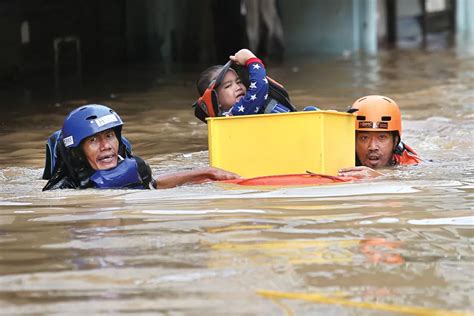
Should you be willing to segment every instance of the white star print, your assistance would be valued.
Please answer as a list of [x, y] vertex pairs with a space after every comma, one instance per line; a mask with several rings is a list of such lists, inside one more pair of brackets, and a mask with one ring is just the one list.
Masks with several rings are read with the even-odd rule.
[[256, 93], [255, 95], [251, 95], [250, 99], [253, 101], [257, 99]]
[[268, 84], [268, 80], [269, 79], [266, 78], [262, 79], [266, 84]]
[[259, 109], [259, 107], [256, 107], [255, 111], [254, 112], [254, 113], [258, 113]]
[[253, 64], [253, 69], [257, 69], [257, 70], [261, 68], [259, 64], [257, 63], [255, 64]]
[[245, 109], [243, 105], [240, 105], [238, 108], [238, 112], [244, 112]]
[[264, 96], [264, 100], [266, 100], [268, 98], [268, 94], [267, 94]]
[[256, 82], [251, 82], [249, 88], [250, 89], [256, 89], [257, 87], [256, 86]]

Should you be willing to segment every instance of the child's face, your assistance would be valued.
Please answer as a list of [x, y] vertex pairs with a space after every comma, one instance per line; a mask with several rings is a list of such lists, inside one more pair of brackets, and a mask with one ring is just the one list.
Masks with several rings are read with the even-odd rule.
[[217, 93], [221, 109], [226, 112], [246, 94], [246, 88], [234, 70], [230, 69], [225, 75], [223, 81], [217, 89]]

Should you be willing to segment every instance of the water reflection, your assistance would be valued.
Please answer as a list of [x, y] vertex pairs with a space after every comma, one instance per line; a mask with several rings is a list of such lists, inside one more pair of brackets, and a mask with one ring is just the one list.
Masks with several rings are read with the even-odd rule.
[[[284, 82], [298, 107], [311, 104], [343, 111], [355, 98], [368, 93], [386, 94], [400, 103], [404, 119], [403, 139], [431, 161], [419, 166], [394, 168], [388, 177], [374, 182], [298, 188], [260, 189], [211, 184], [156, 191], [129, 191], [125, 190], [40, 192], [44, 183], [41, 179], [45, 138], [60, 125], [64, 116], [76, 105], [68, 104], [43, 108], [8, 108], [0, 131], [0, 306], [5, 314], [49, 313], [144, 314], [157, 311], [164, 314], [257, 314], [280, 315], [408, 313], [448, 315], [456, 311], [474, 311], [473, 261], [473, 151], [474, 63], [471, 56], [459, 56], [453, 51], [390, 51], [372, 59], [310, 60], [292, 60], [269, 70], [271, 77]], [[196, 96], [192, 84], [195, 74], [184, 74], [143, 92], [116, 91], [113, 99], [92, 100], [106, 103], [118, 111], [125, 121], [124, 134], [133, 142], [135, 152], [149, 160], [155, 174], [207, 165], [207, 130], [192, 115], [190, 105]]]

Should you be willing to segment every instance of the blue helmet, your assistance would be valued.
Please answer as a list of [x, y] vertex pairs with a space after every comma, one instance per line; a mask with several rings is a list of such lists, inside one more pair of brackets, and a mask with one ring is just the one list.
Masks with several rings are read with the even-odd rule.
[[123, 122], [117, 113], [107, 106], [95, 104], [90, 104], [78, 108], [74, 110], [65, 118], [62, 129], [62, 139], [63, 145], [67, 148], [76, 148], [80, 144], [82, 140], [95, 134], [112, 128], [116, 129], [117, 138], [120, 140], [121, 136], [121, 130]]

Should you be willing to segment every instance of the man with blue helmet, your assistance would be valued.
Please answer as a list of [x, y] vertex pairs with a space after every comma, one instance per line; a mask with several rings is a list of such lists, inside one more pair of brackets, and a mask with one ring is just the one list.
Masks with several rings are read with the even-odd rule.
[[238, 178], [236, 174], [219, 169], [210, 167], [191, 171], [178, 172], [161, 176], [157, 179], [153, 179], [151, 170], [146, 161], [132, 154], [131, 146], [127, 139], [121, 135], [123, 122], [118, 114], [107, 106], [93, 104], [80, 107], [72, 111], [65, 119], [62, 129], [54, 133], [49, 139], [46, 146], [46, 166], [42, 178], [49, 180], [42, 191], [55, 189], [74, 188], [168, 188], [186, 183], [204, 180], [222, 180]]

